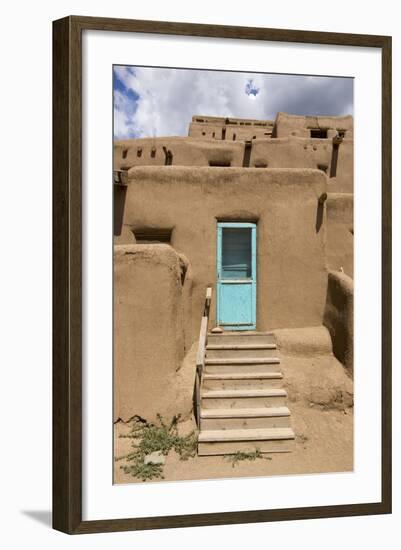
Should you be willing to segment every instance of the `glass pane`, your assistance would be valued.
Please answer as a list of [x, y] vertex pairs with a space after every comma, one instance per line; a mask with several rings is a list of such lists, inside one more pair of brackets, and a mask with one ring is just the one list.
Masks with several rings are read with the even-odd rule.
[[252, 277], [252, 265], [251, 261], [252, 251], [252, 232], [251, 228], [223, 228], [222, 237], [222, 278], [231, 279], [243, 279]]

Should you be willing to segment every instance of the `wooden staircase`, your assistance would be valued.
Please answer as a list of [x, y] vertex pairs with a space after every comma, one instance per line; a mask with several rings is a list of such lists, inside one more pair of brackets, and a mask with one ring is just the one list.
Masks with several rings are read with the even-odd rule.
[[198, 455], [217, 455], [232, 454], [238, 451], [249, 452], [259, 449], [262, 453], [288, 452], [293, 449], [295, 436], [290, 424], [290, 412], [286, 405], [287, 393], [282, 387], [282, 374], [274, 335], [270, 333], [238, 333], [208, 334], [204, 351], [202, 370], [198, 383], [198, 424], [199, 428]]

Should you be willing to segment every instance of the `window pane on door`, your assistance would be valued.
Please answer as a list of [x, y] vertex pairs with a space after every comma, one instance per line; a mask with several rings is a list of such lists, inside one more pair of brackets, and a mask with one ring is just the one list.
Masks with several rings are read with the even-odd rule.
[[252, 277], [252, 232], [251, 228], [223, 228], [222, 237], [222, 278], [227, 279], [244, 279]]

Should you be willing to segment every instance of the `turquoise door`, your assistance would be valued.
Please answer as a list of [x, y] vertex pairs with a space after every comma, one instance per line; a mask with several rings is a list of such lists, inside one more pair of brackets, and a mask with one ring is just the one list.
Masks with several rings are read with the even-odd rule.
[[251, 330], [256, 328], [256, 224], [250, 223], [234, 223], [222, 222], [217, 225], [217, 324], [228, 330]]

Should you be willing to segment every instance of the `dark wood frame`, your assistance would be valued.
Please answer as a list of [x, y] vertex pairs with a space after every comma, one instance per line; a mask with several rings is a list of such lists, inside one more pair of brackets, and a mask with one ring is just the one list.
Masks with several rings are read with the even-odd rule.
[[[70, 16], [53, 22], [53, 301], [53, 528], [71, 534], [229, 524], [380, 514], [391, 513], [391, 258], [391, 37], [385, 36], [348, 34], [275, 29], [84, 17]], [[81, 32], [86, 29], [176, 35], [229, 38], [381, 48], [382, 55], [382, 450], [382, 494], [380, 502], [285, 509], [263, 510], [171, 516], [82, 521], [82, 435], [81, 340], [82, 332], [81, 297], [81, 251], [81, 64]]]

